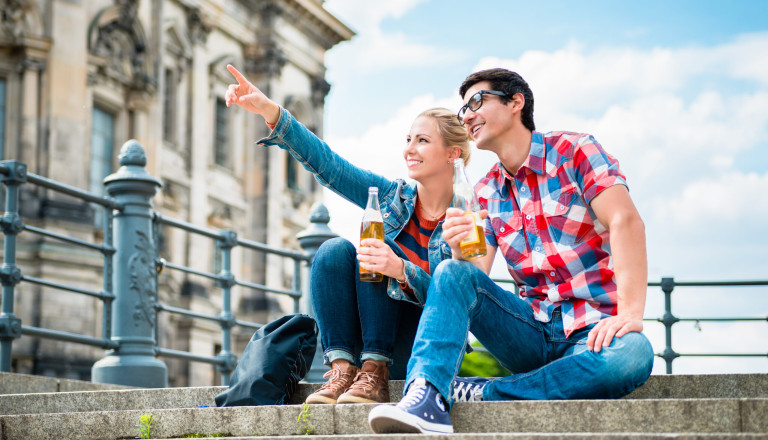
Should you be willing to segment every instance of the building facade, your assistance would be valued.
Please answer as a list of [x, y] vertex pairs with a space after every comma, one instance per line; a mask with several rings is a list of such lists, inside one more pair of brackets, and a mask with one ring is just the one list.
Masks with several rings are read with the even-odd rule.
[[[120, 146], [128, 139], [137, 139], [147, 152], [147, 171], [164, 183], [153, 202], [155, 210], [166, 216], [210, 229], [234, 229], [240, 237], [277, 247], [298, 249], [295, 234], [308, 225], [310, 206], [323, 194], [315, 180], [282, 150], [257, 147], [254, 142], [269, 132], [261, 119], [240, 109], [227, 109], [222, 96], [232, 79], [225, 66], [232, 63], [269, 96], [322, 136], [324, 99], [331, 87], [325, 79], [325, 51], [355, 34], [325, 9], [321, 0], [0, 0], [0, 158], [25, 161], [30, 172], [95, 193], [104, 193], [103, 179], [115, 170]], [[17, 287], [16, 312], [24, 324], [89, 335], [101, 335], [101, 304], [92, 299], [23, 283]], [[52, 240], [20, 235], [19, 265], [25, 275], [98, 290], [102, 282], [101, 256], [72, 248]], [[81, 201], [40, 189], [24, 187], [21, 206], [25, 222], [94, 242], [102, 241], [103, 212]], [[103, 356], [104, 350], [24, 336], [14, 343], [14, 372], [89, 379], [91, 364]], [[218, 325], [161, 315], [159, 345], [214, 356], [220, 348]], [[216, 312], [221, 300], [213, 283], [175, 272], [160, 278], [160, 302], [208, 313]], [[215, 244], [174, 229], [161, 230], [159, 254], [166, 260], [202, 271], [216, 271]], [[292, 264], [276, 258], [236, 250], [231, 263], [238, 278], [276, 288], [291, 288]], [[290, 310], [291, 302], [266, 293], [235, 288], [232, 303], [239, 319], [262, 322]], [[216, 370], [210, 365], [167, 360], [171, 386], [215, 384]], [[235, 353], [242, 349], [251, 334], [236, 332]]]

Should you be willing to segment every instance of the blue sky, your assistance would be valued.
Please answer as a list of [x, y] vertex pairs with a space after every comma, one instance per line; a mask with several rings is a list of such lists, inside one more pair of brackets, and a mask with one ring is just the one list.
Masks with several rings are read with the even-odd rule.
[[[333, 87], [326, 101], [325, 139], [337, 151], [357, 165], [394, 178], [406, 175], [400, 151], [411, 122], [420, 111], [435, 106], [459, 108], [458, 86], [469, 73], [487, 67], [505, 67], [518, 72], [530, 83], [536, 99], [535, 118], [539, 131], [566, 130], [591, 133], [620, 162], [647, 228], [650, 281], [673, 275], [679, 281], [768, 279], [768, 148], [764, 144], [768, 130], [768, 2], [760, 1], [515, 1], [393, 0], [386, 2], [362, 2], [358, 0], [327, 0], [324, 6], [358, 33], [352, 41], [340, 44], [327, 54], [328, 78]], [[680, 352], [768, 353], [768, 325], [764, 322], [722, 324], [704, 323], [699, 330], [689, 323], [676, 324], [674, 347]], [[673, 293], [673, 312], [684, 317], [739, 316], [768, 317], [768, 288], [722, 289], [688, 289]], [[675, 361], [675, 373], [768, 372], [768, 360], [764, 358], [685, 358]], [[359, 231], [360, 210], [328, 192], [326, 199], [334, 231], [355, 242]], [[473, 180], [479, 179], [496, 160], [492, 153], [475, 151], [468, 172]], [[664, 312], [661, 291], [649, 289], [646, 317], [658, 317]], [[664, 350], [662, 326], [650, 322], [645, 329], [657, 352]], [[497, 262], [493, 276], [506, 277], [505, 267]], [[663, 373], [663, 362], [658, 359], [654, 372]]]

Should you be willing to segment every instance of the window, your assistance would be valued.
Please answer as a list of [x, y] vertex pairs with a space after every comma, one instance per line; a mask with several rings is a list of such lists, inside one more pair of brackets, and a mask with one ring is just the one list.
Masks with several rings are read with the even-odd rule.
[[163, 116], [163, 137], [166, 141], [173, 142], [176, 140], [176, 119], [177, 97], [177, 82], [172, 70], [170, 69], [165, 69], [165, 80]]
[[214, 157], [215, 164], [226, 167], [230, 167], [229, 132], [229, 113], [224, 99], [216, 98], [215, 116]]
[[6, 81], [4, 78], [0, 78], [0, 160], [5, 157], [4, 151], [5, 141], [5, 125], [6, 103]]
[[[105, 190], [103, 184], [103, 179], [113, 172], [113, 160], [115, 124], [115, 117], [111, 114], [95, 106], [94, 105], [92, 116], [91, 151], [90, 174], [90, 192], [97, 194], [104, 194]], [[96, 225], [101, 225], [103, 218], [101, 210], [97, 208], [94, 220]]]
[[286, 169], [286, 183], [287, 187], [293, 190], [299, 190], [298, 184], [297, 167], [297, 163], [295, 159], [291, 155], [287, 154]]

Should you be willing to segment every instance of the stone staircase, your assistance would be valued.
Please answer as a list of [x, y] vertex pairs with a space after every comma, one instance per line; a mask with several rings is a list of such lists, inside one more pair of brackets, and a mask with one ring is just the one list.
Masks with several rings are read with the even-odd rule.
[[[23, 439], [112, 439], [139, 438], [140, 417], [150, 414], [153, 419], [150, 432], [152, 438], [179, 438], [191, 434], [243, 439], [270, 436], [281, 439], [296, 438], [310, 432], [315, 439], [374, 438], [367, 424], [367, 414], [374, 405], [310, 405], [305, 408], [299, 403], [319, 385], [302, 384], [291, 405], [229, 408], [215, 408], [214, 398], [224, 387], [136, 389], [5, 373], [0, 374], [0, 440]], [[621, 400], [479, 402], [456, 404], [451, 414], [456, 434], [435, 436], [409, 435], [375, 435], [380, 440], [454, 438], [466, 440], [624, 439], [628, 440], [657, 439], [693, 440], [746, 439], [768, 440], [768, 374], [737, 375], [652, 376], [646, 385]], [[402, 382], [392, 382], [391, 387], [392, 400], [397, 401], [402, 395]]]

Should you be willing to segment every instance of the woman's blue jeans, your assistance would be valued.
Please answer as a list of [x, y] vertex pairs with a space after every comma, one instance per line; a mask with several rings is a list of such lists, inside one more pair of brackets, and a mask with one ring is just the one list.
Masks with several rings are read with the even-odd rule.
[[337, 359], [344, 359], [358, 365], [365, 359], [382, 360], [389, 362], [390, 379], [403, 380], [405, 373], [421, 311], [419, 307], [408, 302], [395, 300], [389, 297], [386, 292], [387, 280], [380, 282], [363, 282], [359, 280], [357, 254], [353, 243], [338, 237], [327, 241], [320, 246], [313, 260], [310, 281], [311, 299], [321, 336], [321, 341], [324, 351], [324, 361], [327, 365]]
[[539, 400], [562, 399], [615, 398], [624, 396], [646, 381], [651, 372], [654, 354], [650, 343], [642, 333], [632, 332], [613, 340], [610, 346], [596, 353], [586, 348], [587, 333], [594, 325], [579, 330], [565, 338], [560, 308], [556, 309], [549, 323], [536, 321], [528, 303], [498, 286], [482, 271], [467, 261], [447, 260], [439, 264], [433, 275], [408, 368], [407, 384], [417, 377], [424, 378], [435, 386], [443, 396], [451, 396], [452, 381], [458, 373], [463, 358], [465, 341], [469, 330], [504, 367], [514, 374], [489, 381], [483, 390], [483, 400], [507, 400], [526, 399]]

